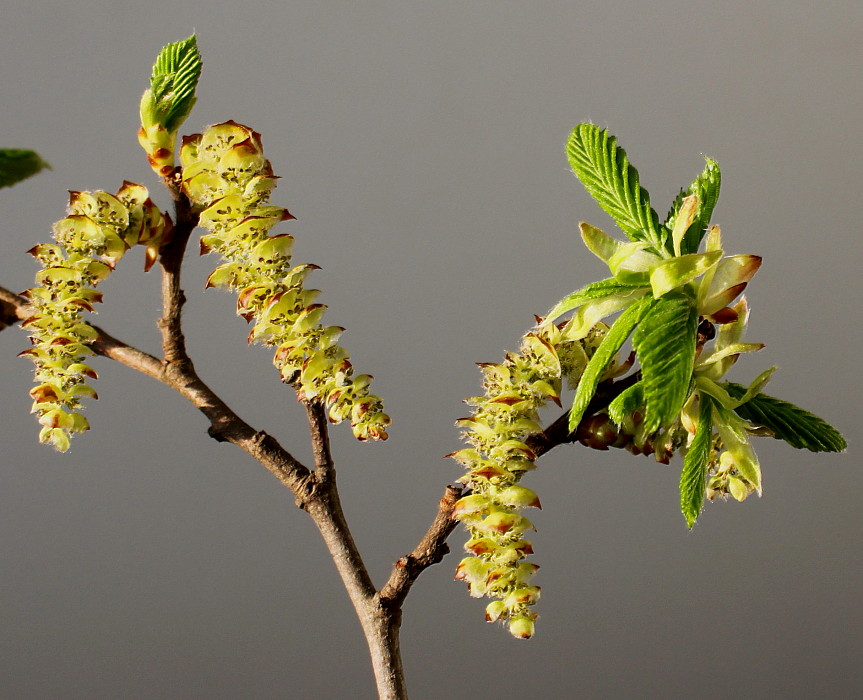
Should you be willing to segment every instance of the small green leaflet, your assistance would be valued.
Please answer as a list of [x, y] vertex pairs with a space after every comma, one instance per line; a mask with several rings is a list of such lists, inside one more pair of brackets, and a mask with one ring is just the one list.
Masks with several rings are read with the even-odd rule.
[[706, 482], [706, 471], [711, 453], [713, 428], [712, 423], [712, 399], [706, 395], [701, 395], [701, 404], [699, 412], [699, 420], [695, 435], [687, 450], [682, 469], [680, 483], [680, 498], [681, 510], [687, 522], [687, 526], [691, 529], [702, 509], [705, 494]]
[[[839, 431], [822, 419], [807, 411], [789, 402], [759, 393], [746, 403], [734, 409], [740, 417], [756, 425], [766, 427], [773, 432], [776, 439], [783, 440], [797, 449], [807, 449], [814, 452], [840, 452], [846, 449], [847, 443]], [[746, 393], [747, 387], [735, 383], [727, 382], [722, 384], [731, 396], [738, 399]]]
[[578, 384], [569, 417], [569, 431], [574, 430], [578, 425], [591, 399], [595, 393], [601, 376], [620, 348], [644, 316], [652, 308], [655, 301], [652, 297], [647, 296], [640, 299], [624, 310], [611, 327], [590, 359]]
[[694, 194], [698, 196], [699, 204], [695, 217], [684, 236], [681, 248], [681, 254], [688, 254], [697, 252], [702, 239], [708, 227], [719, 196], [721, 183], [721, 172], [717, 162], [705, 156], [706, 164], [704, 170], [687, 189], [681, 189], [670, 210], [663, 226], [666, 231], [666, 238], [670, 246], [670, 234], [674, 227], [675, 220], [685, 197]]
[[38, 173], [45, 168], [50, 169], [49, 165], [44, 161], [33, 150], [15, 149], [0, 149], [0, 188], [11, 186]]
[[162, 124], [168, 131], [175, 132], [189, 114], [196, 100], [195, 92], [202, 68], [202, 60], [196, 44], [196, 36], [192, 35], [187, 39], [165, 46], [160, 52], [153, 67], [150, 94], [150, 107], [155, 121]]
[[617, 426], [621, 426], [626, 418], [632, 415], [635, 411], [643, 409], [644, 404], [643, 389], [641, 381], [639, 381], [627, 388], [618, 395], [609, 405], [607, 411], [609, 416]]
[[607, 131], [589, 123], [582, 123], [575, 127], [568, 140], [567, 153], [572, 170], [601, 207], [612, 217], [624, 233], [633, 241], [644, 241], [659, 250], [663, 244], [656, 212], [651, 208], [648, 194], [639, 184], [638, 170], [631, 166], [624, 150], [616, 145], [616, 138], [609, 135]]
[[645, 401], [644, 429], [647, 435], [670, 423], [678, 414], [687, 398], [693, 371], [698, 320], [698, 313], [691, 295], [681, 292], [671, 292], [657, 300], [640, 322], [633, 336], [633, 346], [640, 360]]
[[639, 287], [635, 285], [629, 285], [623, 284], [614, 278], [608, 278], [588, 285], [566, 296], [560, 301], [546, 314], [545, 319], [551, 321], [568, 312], [588, 302], [604, 298], [612, 295], [630, 292]]

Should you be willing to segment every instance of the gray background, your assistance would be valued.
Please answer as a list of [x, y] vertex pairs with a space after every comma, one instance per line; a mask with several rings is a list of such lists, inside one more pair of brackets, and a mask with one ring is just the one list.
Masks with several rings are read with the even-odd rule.
[[[451, 2], [3, 2], [0, 35], [2, 145], [37, 148], [55, 169], [0, 195], [0, 284], [18, 290], [31, 286], [35, 265], [25, 253], [64, 213], [66, 189], [116, 189], [124, 178], [145, 183], [166, 204], [135, 140], [137, 105], [158, 48], [197, 30], [205, 65], [199, 103], [183, 131], [231, 118], [259, 129], [281, 182], [273, 200], [295, 213], [296, 259], [324, 266], [313, 278], [359, 370], [372, 373], [396, 423], [387, 444], [355, 444], [343, 426], [333, 431], [343, 502], [376, 582], [383, 582], [392, 561], [415, 545], [458, 466], [440, 456], [460, 447], [453, 421], [467, 412], [460, 399], [479, 391], [477, 361], [496, 361], [557, 298], [606, 273], [576, 236], [579, 219], [609, 228], [609, 221], [569, 173], [562, 147], [573, 124], [589, 118], [618, 134], [662, 215], [678, 188], [700, 172], [703, 152], [720, 161], [725, 182], [717, 213], [728, 251], [763, 254], [766, 262], [748, 291], [753, 310], [748, 338], [768, 343], [766, 351], [740, 361], [732, 378], [746, 382], [772, 363], [781, 367], [768, 389], [825, 417], [845, 432], [853, 448], [847, 455], [813, 455], [765, 438], [756, 443], [766, 477], [764, 498], [709, 506], [689, 534], [677, 509], [678, 460], [670, 468], [620, 452], [556, 449], [527, 481], [543, 498], [534, 539], [544, 596], [536, 639], [522, 643], [482, 621], [483, 605], [451, 578], [458, 554], [422, 576], [406, 604], [402, 646], [413, 698], [574, 697], [853, 697], [860, 689], [861, 612], [859, 425], [861, 85], [863, 10], [858, 2]], [[270, 475], [238, 450], [207, 439], [204, 419], [169, 390], [108, 361], [97, 359], [99, 400], [87, 407], [93, 429], [64, 456], [36, 444], [37, 425], [28, 414], [31, 367], [14, 355], [26, 346], [25, 334], [13, 328], [0, 334], [3, 409], [0, 430], [0, 696], [14, 698], [369, 698], [374, 688], [359, 628], [311, 523]], [[233, 315], [233, 298], [201, 288], [214, 260], [191, 257], [185, 278], [189, 345], [202, 375], [244, 417], [308, 459], [303, 413], [273, 371], [267, 350], [245, 347], [246, 325]], [[142, 274], [139, 250], [107, 281], [99, 323], [130, 343], [157, 352], [158, 276]]]

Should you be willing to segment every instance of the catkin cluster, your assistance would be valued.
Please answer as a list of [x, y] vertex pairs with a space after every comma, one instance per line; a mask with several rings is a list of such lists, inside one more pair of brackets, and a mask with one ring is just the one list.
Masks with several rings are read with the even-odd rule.
[[36, 276], [37, 286], [26, 291], [35, 313], [22, 324], [29, 332], [33, 347], [20, 353], [34, 360], [36, 386], [29, 392], [34, 401], [32, 409], [42, 427], [38, 440], [64, 452], [70, 447], [70, 435], [88, 430], [89, 424], [80, 411], [82, 397], [97, 398], [96, 393], [86, 380], [97, 378], [96, 372], [81, 360], [94, 353], [86, 344], [97, 339], [98, 333], [82, 319], [83, 312], [95, 312], [94, 304], [102, 301], [102, 294], [94, 287], [109, 275], [128, 249], [138, 243], [147, 247], [146, 269], [154, 263], [160, 246], [171, 227], [170, 219], [163, 215], [149, 198], [147, 188], [126, 181], [115, 196], [104, 192], [72, 192], [68, 209], [69, 215], [54, 225], [55, 244], [38, 244], [29, 251], [43, 266]]
[[326, 407], [330, 421], [337, 423], [349, 419], [355, 436], [361, 440], [386, 438], [390, 418], [384, 413], [381, 398], [369, 392], [370, 375], [355, 375], [347, 353], [338, 341], [344, 328], [320, 323], [327, 306], [314, 302], [320, 290], [304, 288], [305, 277], [318, 266], [307, 264], [293, 266], [291, 252], [293, 237], [286, 233], [270, 235], [271, 228], [292, 217], [286, 209], [266, 204], [277, 181], [269, 162], [264, 156], [259, 134], [248, 127], [230, 121], [207, 128], [203, 133], [184, 138], [180, 153], [184, 191], [200, 213], [199, 224], [209, 232], [201, 238], [202, 253], [217, 252], [226, 261], [212, 272], [206, 286], [231, 288], [238, 293], [237, 313], [252, 325], [248, 340], [275, 347], [274, 363], [284, 381], [296, 387], [300, 401], [318, 400]]
[[464, 547], [472, 554], [458, 563], [455, 578], [467, 582], [471, 597], [489, 596], [496, 599], [486, 606], [486, 621], [506, 621], [513, 636], [526, 639], [533, 635], [536, 616], [530, 608], [540, 597], [540, 588], [529, 582], [539, 567], [525, 558], [534, 552], [531, 543], [524, 535], [535, 526], [520, 511], [527, 507], [541, 508], [536, 492], [519, 484], [524, 473], [535, 468], [536, 455], [528, 443], [529, 436], [541, 432], [538, 412], [550, 400], [558, 404], [564, 378], [574, 387], [607, 327], [601, 323], [584, 338], [573, 341], [566, 338], [560, 327], [545, 323], [524, 336], [518, 353], [507, 353], [502, 364], [481, 363], [485, 395], [466, 400], [475, 407], [471, 416], [456, 423], [465, 430], [464, 437], [471, 446], [451, 454], [468, 472], [461, 480], [471, 492], [455, 504], [454, 516], [466, 526], [471, 537]]

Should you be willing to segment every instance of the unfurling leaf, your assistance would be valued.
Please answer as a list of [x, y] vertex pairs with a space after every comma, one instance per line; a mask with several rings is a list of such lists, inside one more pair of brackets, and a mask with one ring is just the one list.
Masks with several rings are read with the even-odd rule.
[[141, 114], [142, 122], [145, 127], [157, 124], [163, 126], [169, 132], [176, 132], [191, 111], [196, 101], [195, 92], [202, 68], [202, 60], [196, 44], [196, 36], [192, 35], [187, 39], [165, 46], [160, 52], [154, 64], [150, 81], [151, 87], [145, 94], [141, 104]]
[[721, 181], [721, 174], [718, 164], [712, 159], [705, 157], [706, 163], [704, 170], [687, 190], [681, 190], [672, 207], [666, 219], [664, 226], [668, 237], [674, 229], [684, 200], [689, 195], [696, 195], [698, 199], [698, 206], [693, 221], [687, 228], [680, 246], [680, 254], [689, 254], [697, 251], [708, 226], [719, 196]]
[[617, 426], [621, 426], [628, 416], [630, 416], [637, 410], [643, 409], [644, 403], [644, 399], [642, 382], [640, 381], [621, 392], [608, 406], [608, 414], [611, 419]]
[[613, 218], [624, 233], [633, 241], [644, 241], [658, 249], [661, 243], [657, 213], [651, 208], [648, 193], [640, 187], [637, 170], [631, 166], [624, 150], [617, 146], [615, 137], [593, 124], [581, 123], [573, 130], [567, 143], [567, 153], [572, 170], [601, 207]]

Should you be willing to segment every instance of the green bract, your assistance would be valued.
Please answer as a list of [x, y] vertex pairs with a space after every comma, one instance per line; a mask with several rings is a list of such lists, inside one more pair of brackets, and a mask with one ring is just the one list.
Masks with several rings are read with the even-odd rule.
[[98, 333], [81, 319], [83, 312], [95, 312], [94, 304], [102, 300], [102, 294], [93, 288], [110, 273], [129, 247], [139, 244], [147, 246], [146, 270], [154, 263], [162, 239], [170, 232], [170, 220], [157, 209], [143, 186], [126, 182], [114, 196], [105, 192], [71, 192], [68, 216], [54, 224], [55, 244], [39, 244], [29, 251], [43, 266], [36, 276], [37, 286], [23, 293], [30, 299], [35, 313], [21, 325], [29, 331], [33, 347], [20, 354], [31, 358], [36, 367], [35, 377], [37, 385], [30, 393], [34, 401], [32, 409], [42, 426], [39, 439], [61, 451], [68, 450], [71, 435], [89, 429], [88, 421], [80, 412], [80, 398], [97, 398], [96, 393], [86, 382], [97, 377], [96, 372], [82, 361], [84, 356], [92, 353], [87, 344], [97, 339]]
[[210, 274], [206, 286], [230, 288], [238, 292], [237, 313], [252, 324], [248, 339], [275, 347], [274, 362], [283, 380], [296, 388], [300, 401], [318, 400], [326, 406], [331, 422], [350, 421], [357, 439], [386, 439], [389, 421], [380, 398], [369, 391], [370, 375], [355, 375], [347, 351], [337, 342], [344, 328], [321, 324], [327, 306], [314, 302], [320, 291], [303, 287], [306, 275], [318, 266], [292, 265], [292, 235], [270, 233], [279, 222], [294, 218], [286, 209], [266, 204], [276, 180], [268, 160], [264, 156], [259, 134], [248, 127], [229, 121], [183, 139], [180, 154], [184, 191], [200, 214], [198, 223], [209, 232], [201, 238], [201, 253], [218, 252], [225, 261]]

